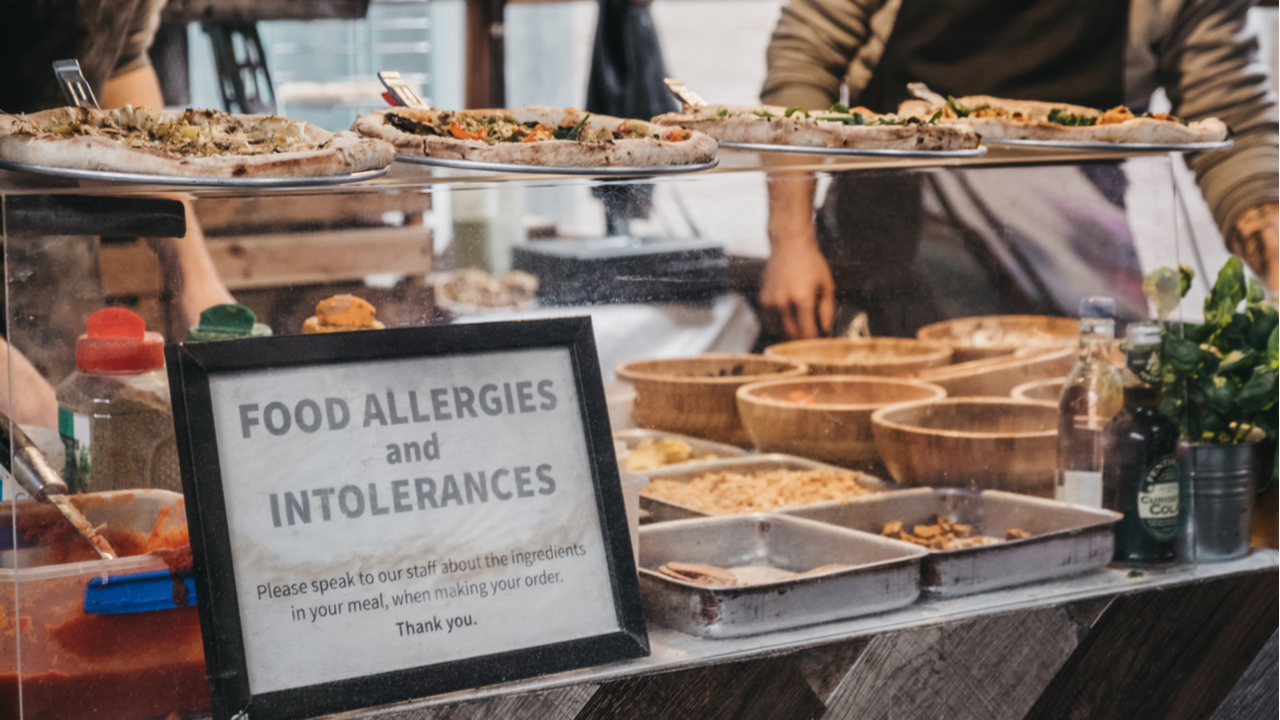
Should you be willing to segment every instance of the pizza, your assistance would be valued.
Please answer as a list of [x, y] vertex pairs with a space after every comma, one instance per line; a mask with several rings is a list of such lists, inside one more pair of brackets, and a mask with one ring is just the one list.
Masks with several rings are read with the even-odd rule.
[[361, 135], [391, 142], [400, 153], [435, 158], [511, 164], [570, 167], [643, 167], [709, 163], [716, 158], [716, 142], [702, 133], [640, 121], [534, 105], [510, 109], [453, 111], [400, 107], [358, 116], [352, 128]]
[[970, 126], [984, 138], [1083, 142], [1180, 144], [1224, 141], [1229, 135], [1228, 127], [1215, 117], [1189, 123], [1166, 113], [1134, 113], [1122, 105], [1105, 111], [1071, 104], [994, 98], [987, 96], [969, 96], [958, 98], [947, 97], [945, 105], [937, 106], [925, 100], [907, 100], [899, 106], [899, 115], [929, 118], [940, 113], [943, 123], [959, 122]]
[[272, 116], [231, 114], [210, 110], [158, 111], [127, 106], [112, 110], [65, 107], [23, 115], [0, 114], [0, 159], [53, 167], [157, 175], [238, 178], [261, 177], [299, 177], [341, 175], [386, 167], [394, 161], [394, 150], [389, 144], [347, 132], [333, 133], [305, 122]]
[[825, 111], [808, 111], [798, 108], [761, 105], [711, 105], [695, 107], [686, 106], [684, 112], [666, 114], [653, 118], [654, 123], [683, 127], [703, 132], [721, 142], [781, 145], [826, 148], [847, 148], [893, 150], [961, 150], [977, 148], [981, 138], [964, 124], [938, 122], [938, 117], [919, 117], [877, 114], [862, 107], [850, 109], [840, 103]]

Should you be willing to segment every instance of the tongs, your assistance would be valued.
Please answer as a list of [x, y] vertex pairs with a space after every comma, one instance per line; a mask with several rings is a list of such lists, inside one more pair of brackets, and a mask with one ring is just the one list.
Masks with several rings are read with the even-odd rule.
[[708, 107], [708, 103], [696, 93], [691, 90], [682, 82], [673, 78], [665, 78], [664, 83], [667, 87], [669, 91], [684, 103], [687, 109], [692, 108]]
[[116, 557], [115, 551], [106, 539], [98, 534], [82, 513], [70, 503], [67, 485], [49, 464], [45, 455], [8, 416], [0, 411], [0, 453], [3, 457], [2, 461], [9, 463], [11, 472], [18, 483], [37, 501], [53, 505], [81, 536], [87, 540], [102, 560], [110, 560]]
[[403, 81], [398, 71], [383, 71], [378, 73], [378, 77], [387, 90], [382, 96], [391, 106], [397, 106], [427, 109], [428, 105]]
[[91, 87], [83, 75], [78, 60], [71, 59], [53, 61], [53, 69], [65, 99], [72, 106], [90, 109], [99, 109], [100, 107]]

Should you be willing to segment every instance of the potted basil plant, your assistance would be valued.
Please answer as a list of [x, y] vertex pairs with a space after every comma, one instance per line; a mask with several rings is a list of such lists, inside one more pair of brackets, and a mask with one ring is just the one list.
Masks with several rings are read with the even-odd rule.
[[[1248, 554], [1255, 495], [1276, 479], [1278, 336], [1279, 314], [1256, 279], [1246, 283], [1240, 258], [1231, 258], [1221, 270], [1204, 307], [1204, 323], [1165, 323], [1161, 352], [1165, 376], [1161, 410], [1179, 424], [1184, 445], [1179, 448], [1184, 480], [1182, 517], [1187, 531], [1185, 556], [1194, 561], [1224, 561]], [[1176, 270], [1161, 267], [1146, 277], [1144, 285], [1162, 321], [1186, 294], [1195, 273], [1182, 265]]]

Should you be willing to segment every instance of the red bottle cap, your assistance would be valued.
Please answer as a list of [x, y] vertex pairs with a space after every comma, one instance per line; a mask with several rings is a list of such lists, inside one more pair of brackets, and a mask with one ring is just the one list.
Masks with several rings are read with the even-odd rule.
[[79, 337], [76, 344], [76, 357], [78, 369], [87, 372], [107, 372], [140, 373], [163, 367], [164, 363], [163, 351], [164, 337], [159, 333], [145, 331], [145, 321], [138, 315], [124, 308], [108, 307], [93, 313], [88, 319], [86, 325], [87, 333]]

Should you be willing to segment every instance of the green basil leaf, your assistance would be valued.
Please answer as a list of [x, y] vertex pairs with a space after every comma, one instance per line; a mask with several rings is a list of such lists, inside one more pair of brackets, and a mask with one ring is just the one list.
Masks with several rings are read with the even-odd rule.
[[716, 117], [724, 117], [728, 116], [729, 112], [726, 108], [722, 108], [716, 112]]
[[1259, 365], [1255, 368], [1251, 377], [1240, 389], [1235, 399], [1243, 410], [1250, 412], [1256, 412], [1268, 409], [1275, 405], [1277, 398], [1277, 374], [1268, 367]]
[[800, 113], [806, 118], [811, 118], [810, 114], [802, 108], [797, 106], [798, 107], [790, 107], [785, 110], [785, 117], [790, 118], [793, 114]]
[[1278, 353], [1278, 332], [1280, 332], [1280, 327], [1273, 329], [1267, 343], [1267, 359], [1268, 365], [1273, 371], [1280, 370], [1280, 353]]
[[1198, 343], [1166, 334], [1163, 345], [1164, 362], [1178, 374], [1194, 374], [1203, 362], [1203, 357], [1206, 353], [1202, 351]]
[[1142, 285], [1143, 292], [1150, 298], [1155, 306], [1157, 317], [1163, 321], [1180, 303], [1182, 296], [1180, 271], [1167, 267], [1159, 267], [1144, 277]]
[[776, 118], [777, 116], [769, 112], [764, 110], [754, 112], [755, 115], [762, 118]]
[[1245, 299], [1250, 304], [1254, 304], [1262, 302], [1266, 296], [1262, 284], [1255, 278], [1249, 278], [1248, 283], [1248, 287]]
[[1185, 297], [1191, 286], [1195, 276], [1195, 272], [1193, 268], [1185, 264], [1179, 264], [1178, 268], [1180, 276], [1181, 297]]
[[1272, 331], [1280, 322], [1280, 315], [1273, 306], [1265, 302], [1250, 307], [1245, 311], [1251, 321], [1248, 328], [1246, 341], [1248, 346], [1260, 352], [1266, 352], [1267, 343]]
[[1245, 296], [1245, 286], [1242, 261], [1237, 257], [1231, 257], [1221, 270], [1209, 297], [1205, 301], [1204, 312], [1206, 323], [1225, 327], [1231, 320], [1236, 308]]
[[586, 114], [573, 128], [558, 128], [552, 132], [553, 137], [560, 140], [576, 140], [582, 128], [590, 117], [590, 114]]
[[930, 124], [928, 125], [936, 124], [938, 120], [942, 117], [943, 110], [939, 109], [932, 114], [925, 124]]
[[849, 114], [850, 108], [846, 105], [842, 103], [838, 102], [832, 105], [829, 112], [840, 114]]
[[1217, 373], [1224, 374], [1239, 372], [1251, 372], [1260, 359], [1254, 351], [1250, 349], [1234, 350], [1223, 357], [1217, 369]]
[[1205, 396], [1205, 401], [1208, 408], [1221, 416], [1228, 418], [1235, 416], [1237, 387], [1225, 378], [1215, 376], [1207, 383], [1202, 386]]

